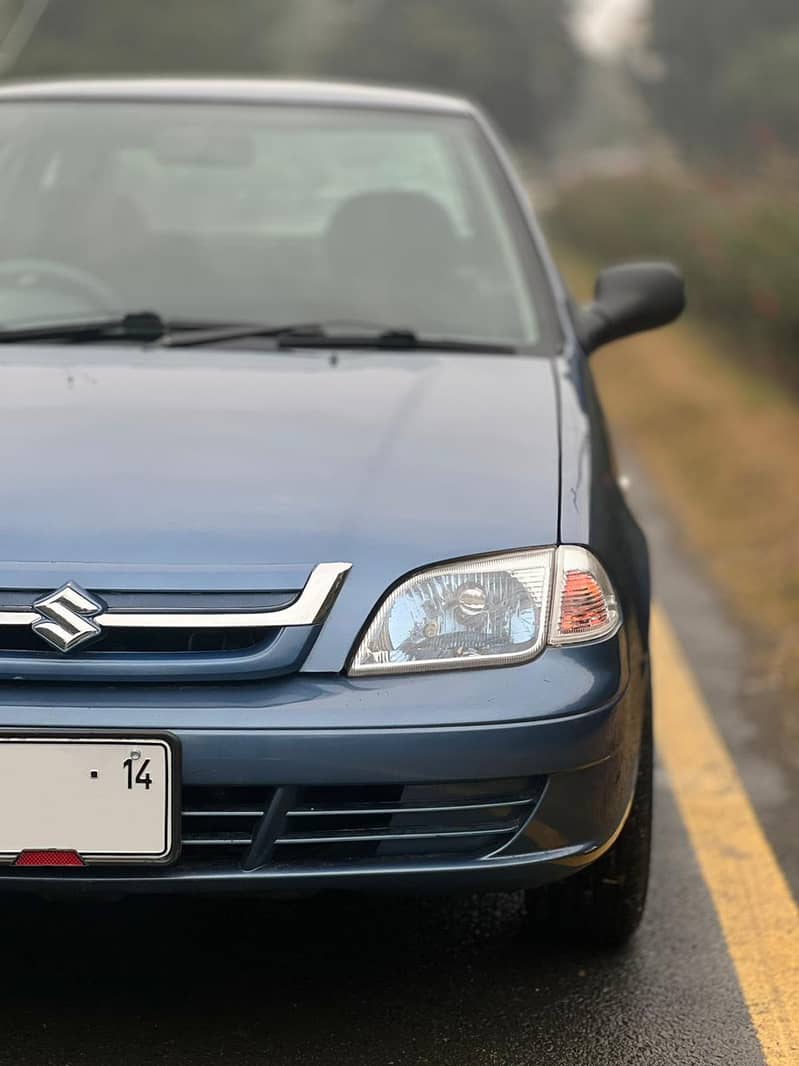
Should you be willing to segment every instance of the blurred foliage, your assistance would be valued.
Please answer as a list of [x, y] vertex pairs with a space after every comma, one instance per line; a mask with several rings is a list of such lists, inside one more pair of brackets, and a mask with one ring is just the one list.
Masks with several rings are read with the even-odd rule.
[[12, 72], [16, 76], [185, 72], [189, 73], [304, 74], [429, 86], [475, 97], [499, 120], [518, 143], [540, 145], [573, 102], [580, 75], [580, 57], [569, 26], [570, 0], [401, 0], [192, 0], [53, 0]]
[[767, 147], [769, 142], [799, 151], [799, 12], [797, 12], [796, 24], [783, 32], [766, 33], [755, 39], [739, 52], [733, 55], [723, 69], [716, 85], [717, 99], [720, 105], [729, 108], [754, 139]]
[[799, 109], [796, 102], [799, 85], [799, 3], [790, 0], [652, 0], [648, 48], [656, 60], [657, 76], [643, 83], [656, 122], [669, 133], [689, 156], [699, 160], [720, 156], [734, 156], [739, 164], [776, 144], [799, 151]]
[[564, 188], [548, 220], [553, 235], [594, 260], [611, 261], [633, 258], [664, 257], [673, 259], [686, 273], [691, 309], [735, 339], [736, 350], [795, 384], [799, 384], [799, 195], [799, 165], [783, 164], [761, 181], [735, 185], [718, 179], [676, 178], [649, 175], [587, 180]]
[[244, 73], [260, 73], [270, 64], [270, 40], [265, 28], [282, 13], [285, 0], [168, 0], [52, 0], [11, 74], [16, 77], [92, 74], [162, 73], [172, 71], [202, 73], [227, 70]]
[[348, 34], [342, 36], [321, 61], [324, 71], [342, 77], [417, 84], [464, 94], [479, 99], [517, 143], [544, 145], [555, 124], [568, 112], [577, 92], [580, 74], [580, 56], [569, 26], [570, 3], [559, 0], [453, 0], [350, 0], [357, 17]]

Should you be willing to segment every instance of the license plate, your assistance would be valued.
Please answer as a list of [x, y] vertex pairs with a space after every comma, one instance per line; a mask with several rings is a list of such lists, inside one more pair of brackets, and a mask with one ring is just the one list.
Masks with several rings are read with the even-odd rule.
[[167, 863], [175, 860], [179, 842], [176, 823], [178, 759], [175, 738], [152, 734], [148, 736], [38, 736], [0, 735], [0, 862], [23, 864], [22, 855], [41, 852], [76, 853], [84, 863]]

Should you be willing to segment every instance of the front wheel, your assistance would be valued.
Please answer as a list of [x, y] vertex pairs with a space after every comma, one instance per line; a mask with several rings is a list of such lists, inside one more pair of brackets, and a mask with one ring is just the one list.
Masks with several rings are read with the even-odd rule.
[[643, 916], [648, 888], [652, 833], [653, 781], [653, 729], [650, 703], [645, 716], [638, 773], [632, 807], [626, 823], [615, 843], [599, 860], [568, 879], [527, 893], [527, 911], [536, 933], [542, 933], [549, 939], [566, 940], [603, 948], [621, 947], [635, 933]]

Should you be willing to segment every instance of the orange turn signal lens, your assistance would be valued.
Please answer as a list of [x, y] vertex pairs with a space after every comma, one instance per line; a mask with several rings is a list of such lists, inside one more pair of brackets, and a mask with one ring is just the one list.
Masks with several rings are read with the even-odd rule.
[[608, 621], [608, 608], [602, 591], [596, 579], [590, 574], [579, 571], [569, 571], [565, 576], [565, 582], [562, 596], [559, 628], [562, 635], [583, 634], [606, 626]]
[[565, 546], [559, 549], [550, 639], [550, 643], [558, 645], [597, 641], [611, 636], [618, 630], [621, 620], [617, 599], [609, 578], [598, 560], [588, 551], [579, 547]]

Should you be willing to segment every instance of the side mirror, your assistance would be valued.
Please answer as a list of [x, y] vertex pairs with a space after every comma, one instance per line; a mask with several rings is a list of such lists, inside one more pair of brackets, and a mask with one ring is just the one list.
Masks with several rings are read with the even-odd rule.
[[680, 271], [668, 262], [641, 262], [620, 265], [604, 269], [597, 278], [594, 303], [580, 309], [577, 314], [576, 325], [578, 338], [585, 351], [589, 353], [610, 342], [638, 333], [662, 327], [672, 323], [682, 314], [686, 303], [684, 279]]

